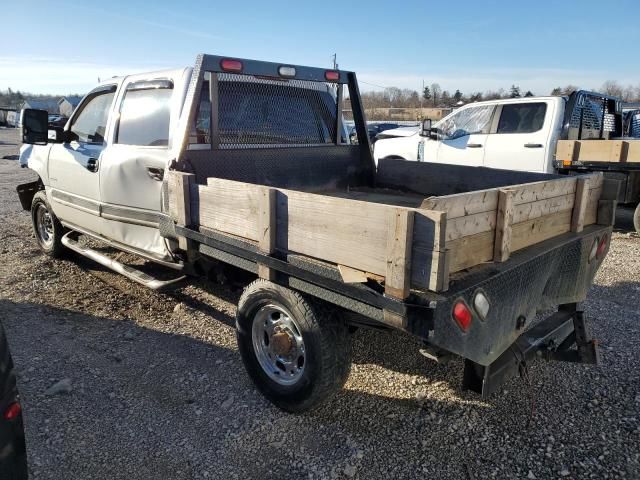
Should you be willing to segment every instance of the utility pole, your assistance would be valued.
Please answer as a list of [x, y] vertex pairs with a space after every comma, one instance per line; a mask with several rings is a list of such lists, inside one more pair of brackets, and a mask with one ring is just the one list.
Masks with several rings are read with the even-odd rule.
[[335, 52], [332, 57], [333, 63], [333, 69], [336, 70], [338, 69], [337, 59], [337, 55]]

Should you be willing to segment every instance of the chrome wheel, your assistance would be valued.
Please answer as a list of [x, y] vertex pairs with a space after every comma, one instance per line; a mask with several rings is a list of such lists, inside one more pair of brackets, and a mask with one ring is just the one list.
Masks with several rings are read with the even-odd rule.
[[36, 220], [37, 234], [42, 244], [48, 247], [53, 244], [55, 232], [54, 231], [53, 220], [51, 215], [45, 205], [40, 204], [37, 208], [36, 215]]
[[260, 308], [255, 316], [252, 328], [252, 341], [256, 357], [263, 371], [273, 380], [279, 384], [286, 386], [295, 384], [303, 375], [306, 361], [304, 342], [300, 330], [292, 316], [284, 309], [271, 303]]

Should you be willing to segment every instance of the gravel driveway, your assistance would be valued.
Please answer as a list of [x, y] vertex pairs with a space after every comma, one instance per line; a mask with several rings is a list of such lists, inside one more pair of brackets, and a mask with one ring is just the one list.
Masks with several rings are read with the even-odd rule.
[[[359, 330], [355, 335], [353, 370], [345, 388], [333, 401], [306, 415], [290, 415], [273, 408], [253, 387], [245, 373], [235, 343], [233, 322], [239, 291], [228, 286], [198, 282], [168, 294], [153, 293], [71, 253], [64, 260], [51, 260], [39, 253], [31, 231], [29, 214], [21, 210], [14, 187], [34, 177], [11, 156], [17, 154], [17, 131], [0, 128], [0, 310], [19, 375], [18, 384], [23, 400], [30, 471], [34, 479], [162, 479], [451, 478], [472, 480], [490, 478], [640, 478], [640, 309], [640, 238], [624, 232], [615, 233], [610, 253], [584, 305], [603, 350], [600, 368], [538, 361], [530, 370], [531, 385], [517, 378], [505, 385], [504, 390], [488, 402], [460, 389], [462, 362], [436, 365], [418, 354], [416, 341], [401, 334]], [[628, 224], [628, 211], [620, 219]]]

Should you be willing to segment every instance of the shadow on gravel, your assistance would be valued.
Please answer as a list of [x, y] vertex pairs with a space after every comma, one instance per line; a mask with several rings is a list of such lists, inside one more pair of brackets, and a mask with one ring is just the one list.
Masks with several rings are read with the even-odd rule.
[[614, 302], [622, 307], [629, 308], [630, 305], [640, 305], [640, 281], [632, 282], [626, 281], [616, 283], [613, 285], [603, 285], [593, 284], [589, 292], [589, 297], [594, 298], [603, 299]]

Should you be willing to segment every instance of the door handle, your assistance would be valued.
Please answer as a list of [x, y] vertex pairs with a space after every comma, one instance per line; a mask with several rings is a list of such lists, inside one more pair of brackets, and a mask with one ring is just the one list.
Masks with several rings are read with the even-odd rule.
[[542, 144], [528, 143], [523, 145], [525, 146], [523, 147], [528, 148], [542, 148], [543, 146]]
[[162, 181], [164, 176], [164, 168], [148, 167], [146, 169], [148, 174], [151, 179], [158, 181]]
[[92, 157], [88, 159], [86, 167], [90, 172], [97, 172], [98, 168], [98, 159]]
[[466, 147], [471, 148], [482, 148], [482, 144], [472, 143], [466, 145], [468, 146]]

